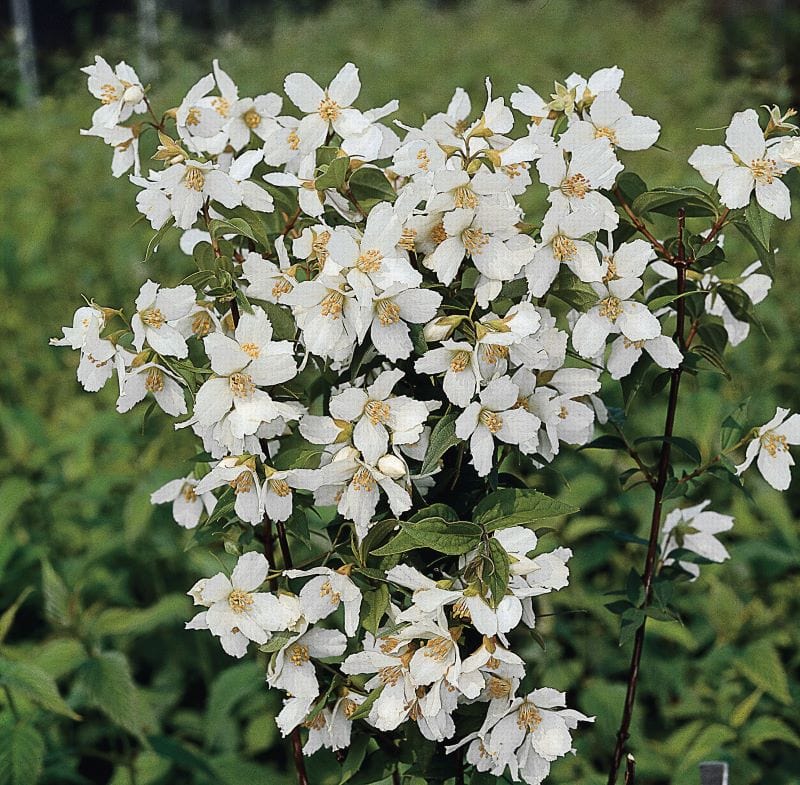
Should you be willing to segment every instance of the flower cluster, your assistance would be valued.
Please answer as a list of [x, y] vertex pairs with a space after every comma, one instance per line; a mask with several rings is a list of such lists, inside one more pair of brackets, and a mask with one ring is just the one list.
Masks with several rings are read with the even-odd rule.
[[[116, 370], [119, 381], [118, 411], [127, 412], [148, 398], [198, 437], [208, 460], [152, 494], [153, 503], [171, 503], [179, 525], [219, 532], [239, 558], [232, 571], [199, 581], [188, 593], [202, 610], [186, 627], [210, 631], [229, 655], [243, 657], [252, 644], [268, 656], [267, 682], [285, 696], [277, 722], [284, 735], [308, 729], [304, 752], [346, 749], [358, 720], [385, 734], [415, 724], [424, 738], [460, 750], [474, 770], [539, 784], [554, 761], [572, 750], [571, 732], [589, 717], [566, 707], [564, 693], [536, 687], [514, 647], [515, 629], [536, 626], [536, 598], [568, 585], [570, 549], [542, 547], [536, 521], [573, 512], [573, 507], [523, 486], [566, 445], [588, 445], [598, 425], [621, 420], [604, 402], [609, 382], [651, 369], [671, 371], [721, 354], [696, 320], [703, 346], [671, 334], [676, 298], [661, 295], [675, 279], [687, 285], [684, 238], [694, 254], [686, 293], [703, 292], [707, 317], [736, 344], [746, 336], [753, 305], [766, 295], [771, 280], [752, 264], [733, 283], [709, 270], [723, 259], [720, 229], [744, 208], [789, 218], [788, 193], [780, 177], [798, 161], [796, 139], [763, 131], [753, 109], [734, 116], [723, 147], [700, 146], [690, 160], [729, 209], [719, 214], [713, 197], [699, 189], [647, 190], [623, 173], [622, 155], [654, 146], [661, 130], [655, 119], [637, 115], [619, 94], [624, 73], [614, 66], [584, 78], [574, 73], [547, 99], [523, 84], [508, 99], [494, 95], [490, 79], [478, 111], [459, 87], [447, 108], [416, 127], [386, 121], [399, 104], [359, 109], [359, 69], [347, 63], [325, 88], [299, 72], [285, 77], [285, 100], [274, 92], [246, 98], [217, 62], [172, 110], [156, 115], [133, 69], [121, 62], [114, 70], [100, 57], [87, 69], [90, 91], [101, 103], [87, 132], [114, 147], [113, 175], [132, 172], [137, 208], [157, 231], [151, 249], [175, 226], [198, 269], [173, 288], [145, 281], [131, 312], [88, 303], [54, 343], [81, 351], [77, 377], [87, 391], [100, 390]], [[663, 529], [662, 564], [699, 572], [685, 552], [718, 562], [728, 555], [715, 536], [733, 522], [700, 506], [672, 512]], [[754, 460], [774, 487], [787, 487], [796, 419], [780, 408], [775, 419], [735, 446], [748, 446], [743, 470]], [[679, 198], [692, 198], [698, 215], [716, 219], [711, 233], [661, 242], [645, 230], [640, 215], [674, 207]], [[459, 739], [455, 719], [462, 708], [481, 703], [481, 728]], [[140, 172], [140, 140], [148, 133], [162, 168]], [[549, 205], [542, 216], [525, 213], [521, 198], [537, 188]], [[289, 540], [310, 558], [294, 569]], [[269, 543], [266, 556], [254, 550], [258, 540]], [[756, 231], [756, 250], [770, 251]]]

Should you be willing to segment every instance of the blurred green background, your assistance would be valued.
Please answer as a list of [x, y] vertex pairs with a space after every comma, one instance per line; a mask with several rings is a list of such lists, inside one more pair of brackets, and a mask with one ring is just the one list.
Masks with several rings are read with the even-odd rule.
[[[175, 434], [167, 417], [115, 414], [113, 382], [99, 395], [83, 394], [75, 379], [76, 354], [46, 345], [87, 295], [106, 305], [130, 304], [147, 275], [175, 284], [192, 266], [170, 242], [146, 267], [141, 261], [151, 231], [136, 219], [133, 186], [110, 178], [110, 151], [97, 139], [80, 139], [95, 107], [79, 70], [96, 53], [139, 66], [157, 108], [173, 106], [217, 56], [246, 96], [280, 88], [285, 74], [302, 69], [324, 83], [349, 59], [362, 68], [362, 108], [400, 98], [402, 119], [413, 124], [445, 106], [456, 84], [470, 90], [476, 107], [483, 103], [483, 77], [491, 74], [497, 94], [509, 95], [519, 81], [547, 94], [554, 79], [616, 63], [626, 71], [621, 95], [638, 111], [662, 122], [664, 148], [624, 158], [651, 185], [700, 183], [685, 161], [697, 144], [716, 142], [731, 113], [750, 106], [796, 101], [800, 68], [800, 12], [784, 3], [580, 1], [576, 0], [451, 2], [158, 3], [157, 37], [140, 35], [136, 5], [66, 1], [33, 4], [41, 100], [25, 106], [8, 16], [0, 50], [0, 287], [0, 685], [0, 782], [34, 783], [34, 770], [15, 780], [9, 750], [13, 717], [9, 691], [26, 730], [15, 738], [42, 758], [41, 783], [249, 785], [290, 782], [286, 747], [273, 725], [278, 699], [263, 687], [261, 663], [228, 659], [208, 636], [182, 631], [192, 609], [184, 591], [219, 565], [204, 547], [185, 550], [190, 538], [172, 522], [168, 509], [149, 506], [149, 492], [187, 469], [196, 450], [185, 432]], [[733, 558], [725, 565], [704, 567], [699, 581], [678, 590], [683, 623], [650, 622], [632, 744], [641, 783], [685, 785], [698, 782], [697, 762], [717, 758], [732, 762], [731, 784], [800, 782], [800, 675], [798, 486], [782, 496], [751, 475], [749, 499], [717, 484], [692, 496], [736, 517], [736, 527], [723, 538]], [[539, 684], [570, 690], [571, 704], [598, 718], [577, 736], [578, 756], [554, 765], [551, 783], [602, 783], [621, 709], [629, 647], [617, 647], [617, 619], [602, 607], [643, 553], [608, 536], [609, 527], [644, 534], [651, 496], [641, 487], [623, 495], [616, 477], [629, 463], [604, 451], [566, 452], [539, 485], [583, 507], [549, 539], [574, 548], [572, 585], [538, 604], [547, 651], [521, 639]], [[677, 432], [694, 436], [707, 456], [715, 452], [721, 420], [749, 395], [752, 425], [767, 421], [777, 403], [799, 409], [798, 222], [777, 229], [779, 283], [758, 311], [767, 329], [728, 354], [734, 382], [709, 373], [687, 379]], [[313, 785], [336, 785], [340, 767], [322, 752], [308, 762]], [[634, 424], [638, 434], [659, 432], [664, 399], [654, 398]], [[721, 272], [732, 277], [753, 259], [746, 248]]]

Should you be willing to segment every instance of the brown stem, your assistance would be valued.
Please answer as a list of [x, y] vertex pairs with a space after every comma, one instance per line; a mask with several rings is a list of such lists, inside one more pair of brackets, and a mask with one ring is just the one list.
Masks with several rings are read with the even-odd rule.
[[[664, 428], [664, 439], [662, 443], [654, 488], [654, 498], [647, 552], [643, 577], [644, 601], [643, 609], [651, 603], [653, 582], [655, 576], [664, 492], [670, 467], [671, 442], [674, 428], [682, 370], [680, 366], [672, 371], [668, 403]], [[622, 717], [616, 740], [608, 781], [608, 785], [615, 785], [628, 738], [634, 709], [646, 628], [646, 616], [636, 632], [627, 681], [627, 688]], [[672, 260], [677, 272], [677, 295], [684, 294], [686, 287], [686, 270], [688, 263], [685, 258], [683, 238], [685, 211], [680, 209], [678, 219], [678, 255]], [[685, 310], [685, 298], [679, 297], [676, 303], [677, 321], [674, 339], [680, 347], [684, 348]]]
[[[271, 520], [265, 514], [262, 523], [262, 542], [265, 555], [269, 563], [271, 568], [274, 568], [275, 562], [274, 540]], [[269, 580], [269, 585], [270, 591], [275, 591], [277, 587], [277, 578], [274, 577]]]
[[655, 250], [667, 261], [672, 262], [673, 257], [662, 243], [655, 238], [644, 223], [633, 211], [619, 188], [615, 185], [613, 192], [620, 205], [634, 226], [650, 243]]
[[701, 246], [711, 241], [723, 227], [730, 211], [730, 208], [725, 208], [706, 236], [702, 239]]
[[628, 754], [626, 761], [626, 769], [624, 781], [624, 785], [634, 785], [635, 777], [635, 760], [634, 755]]
[[354, 195], [349, 187], [343, 191], [345, 196], [353, 205], [363, 218], [367, 218], [367, 213], [360, 204]]

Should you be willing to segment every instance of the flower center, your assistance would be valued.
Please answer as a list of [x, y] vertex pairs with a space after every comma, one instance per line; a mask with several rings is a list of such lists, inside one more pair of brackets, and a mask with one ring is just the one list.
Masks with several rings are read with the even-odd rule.
[[777, 168], [777, 162], [773, 159], [755, 159], [750, 164], [750, 168], [754, 178], [758, 184], [765, 185], [772, 184], [776, 178], [780, 178], [781, 174]]
[[454, 201], [455, 207], [460, 208], [466, 208], [473, 209], [477, 207], [478, 203], [478, 197], [469, 186], [460, 186], [455, 190]]
[[626, 337], [623, 336], [623, 343], [624, 347], [628, 349], [632, 348], [638, 350], [642, 349], [644, 345], [645, 341], [643, 340], [636, 341], [632, 341]]
[[542, 721], [541, 715], [536, 707], [532, 704], [525, 702], [520, 707], [518, 711], [517, 720], [518, 727], [532, 733]]
[[199, 311], [193, 318], [191, 326], [193, 334], [199, 337], [204, 337], [210, 334], [213, 330], [213, 322], [209, 314], [205, 311]]
[[603, 277], [602, 281], [607, 284], [611, 280], [617, 277], [617, 271], [616, 266], [613, 255], [609, 255], [604, 257], [603, 261], [606, 263], [607, 267], [606, 273]]
[[454, 372], [458, 373], [464, 371], [470, 363], [470, 353], [465, 350], [460, 350], [453, 353], [450, 362], [450, 369]]
[[228, 604], [235, 613], [239, 614], [245, 612], [254, 602], [251, 594], [239, 589], [235, 589], [228, 595]]
[[609, 296], [600, 302], [599, 307], [599, 315], [613, 322], [623, 313], [622, 303], [618, 297]]
[[292, 286], [290, 282], [284, 278], [277, 278], [273, 286], [272, 291], [273, 297], [277, 300], [284, 294], [289, 292], [292, 290]]
[[181, 495], [186, 501], [191, 503], [197, 501], [197, 495], [194, 486], [187, 483], [182, 486]]
[[375, 483], [372, 475], [365, 467], [361, 467], [353, 476], [352, 487], [355, 491], [361, 491], [370, 492], [374, 490]]
[[613, 128], [605, 126], [595, 127], [594, 136], [596, 138], [606, 138], [614, 145], [618, 145], [618, 140], [616, 132]]
[[355, 267], [364, 273], [371, 273], [379, 271], [381, 267], [381, 262], [383, 258], [382, 254], [376, 249], [369, 249], [361, 254], [356, 261]]
[[344, 295], [340, 292], [331, 289], [321, 302], [321, 315], [335, 319], [339, 319], [343, 309]]
[[341, 115], [341, 108], [334, 100], [327, 96], [319, 103], [318, 112], [324, 121], [331, 122], [335, 121]]
[[430, 164], [430, 159], [426, 150], [424, 148], [419, 150], [416, 156], [418, 168], [426, 172], [428, 171]]
[[569, 414], [568, 410], [567, 410], [566, 406], [562, 405], [560, 408], [558, 416], [560, 419], [565, 420], [568, 418]]
[[237, 372], [230, 375], [229, 380], [229, 387], [235, 397], [244, 398], [250, 397], [255, 390], [255, 386], [250, 375], [242, 372]]
[[552, 243], [553, 256], [560, 262], [564, 262], [573, 260], [577, 253], [577, 247], [574, 241], [561, 233], [553, 238]]
[[417, 234], [417, 230], [409, 227], [402, 229], [401, 238], [398, 244], [401, 248], [411, 252], [415, 252], [415, 238]]
[[295, 130], [291, 130], [287, 137], [287, 141], [289, 148], [293, 151], [299, 150], [300, 140], [298, 135]]
[[323, 263], [327, 260], [329, 253], [327, 248], [331, 235], [329, 231], [324, 231], [318, 234], [312, 232], [313, 241], [311, 246], [312, 252], [312, 258], [314, 258], [321, 263]]
[[582, 173], [578, 173], [567, 178], [561, 183], [560, 190], [565, 196], [583, 199], [588, 191], [592, 188], [587, 178]]
[[191, 166], [186, 168], [185, 179], [185, 183], [188, 188], [200, 192], [204, 188], [205, 178], [203, 171], [196, 167]]
[[309, 651], [307, 647], [301, 644], [296, 644], [291, 648], [289, 658], [291, 663], [297, 667], [301, 666], [310, 660]]
[[157, 329], [161, 328], [166, 321], [164, 315], [158, 308], [150, 307], [140, 313], [140, 317], [143, 323], [149, 327]]
[[117, 88], [112, 84], [105, 84], [101, 86], [101, 103], [106, 104], [113, 103], [117, 98]]
[[489, 237], [484, 233], [482, 229], [476, 227], [467, 229], [462, 234], [462, 241], [466, 250], [470, 254], [478, 253], [489, 241]]
[[260, 347], [256, 344], [252, 342], [247, 342], [243, 344], [242, 343], [240, 348], [253, 359], [257, 359], [260, 354]]
[[497, 433], [502, 428], [503, 422], [501, 415], [489, 409], [482, 409], [479, 416], [479, 421], [492, 433]]
[[153, 367], [148, 370], [145, 382], [145, 387], [147, 391], [154, 393], [163, 391], [164, 387], [164, 381], [163, 374], [160, 369]]
[[446, 658], [452, 649], [453, 644], [453, 640], [441, 636], [430, 639], [426, 645], [422, 649], [424, 656], [429, 657], [440, 662]]
[[233, 488], [235, 494], [249, 493], [253, 488], [253, 477], [251, 472], [247, 471], [242, 471], [237, 477], [229, 481], [229, 485]]
[[764, 450], [768, 453], [770, 457], [774, 457], [780, 452], [788, 452], [788, 444], [786, 436], [778, 434], [773, 431], [770, 431], [760, 437], [760, 443]]
[[358, 704], [350, 698], [344, 698], [341, 704], [342, 710], [346, 718], [351, 718], [358, 708]]
[[471, 614], [465, 597], [460, 597], [454, 604], [452, 608], [452, 617], [455, 619], [462, 619], [466, 621], [471, 621]]
[[388, 404], [383, 401], [373, 400], [369, 400], [364, 407], [364, 412], [370, 420], [373, 425], [377, 425], [379, 423], [385, 423], [388, 421], [390, 414], [390, 408]]
[[200, 124], [201, 113], [198, 107], [192, 107], [187, 111], [186, 126], [194, 126]]
[[507, 697], [511, 694], [512, 686], [508, 680], [495, 676], [491, 676], [488, 680], [487, 684], [488, 692], [492, 699], [498, 699]]
[[444, 227], [443, 221], [441, 221], [432, 228], [431, 233], [431, 239], [434, 244], [438, 245], [445, 241], [448, 237], [447, 233]]
[[221, 97], [214, 97], [211, 102], [214, 109], [220, 117], [227, 118], [230, 110], [230, 102], [226, 98], [219, 96]]
[[380, 680], [383, 684], [392, 686], [396, 685], [402, 676], [402, 667], [398, 665], [393, 666], [389, 666], [382, 668], [377, 672]]
[[400, 308], [396, 303], [389, 299], [379, 299], [375, 305], [379, 321], [381, 325], [386, 326], [400, 322]]
[[492, 344], [485, 344], [483, 347], [483, 357], [485, 362], [494, 365], [499, 361], [508, 357], [509, 349], [506, 345]]
[[307, 720], [302, 723], [303, 727], [307, 729], [321, 730], [325, 727], [326, 723], [325, 715], [321, 712], [311, 719]]
[[270, 479], [268, 482], [270, 488], [278, 497], [287, 497], [291, 492], [290, 487], [286, 481], [282, 479]]
[[243, 119], [245, 123], [250, 129], [254, 129], [258, 127], [262, 120], [261, 116], [253, 107], [243, 114]]
[[335, 592], [330, 581], [325, 581], [320, 588], [320, 596], [329, 598], [332, 605], [337, 606], [341, 600], [341, 595], [337, 592]]

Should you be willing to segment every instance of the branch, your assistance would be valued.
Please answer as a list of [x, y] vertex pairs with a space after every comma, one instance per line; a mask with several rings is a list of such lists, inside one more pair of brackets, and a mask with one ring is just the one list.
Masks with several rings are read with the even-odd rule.
[[614, 186], [612, 192], [635, 228], [648, 240], [653, 248], [668, 262], [673, 262], [674, 258], [660, 241], [657, 240], [644, 223], [633, 211], [618, 186]]
[[[680, 366], [672, 371], [668, 403], [664, 428], [664, 434], [654, 488], [654, 498], [643, 579], [644, 597], [644, 609], [648, 607], [652, 598], [652, 588], [656, 570], [656, 560], [661, 523], [663, 498], [670, 466], [671, 445], [678, 400], [678, 393], [683, 370]], [[608, 780], [608, 785], [615, 785], [622, 758], [625, 752], [634, 708], [646, 627], [646, 616], [636, 632], [628, 675], [625, 701]], [[689, 263], [685, 258], [683, 238], [685, 211], [681, 209], [678, 216], [678, 256], [671, 260], [677, 271], [677, 295], [683, 295], [686, 287], [686, 269]], [[675, 340], [682, 349], [685, 345], [685, 298], [679, 297], [676, 304], [677, 320]]]
[[723, 227], [726, 220], [730, 212], [730, 208], [725, 208], [711, 228], [707, 235], [702, 239], [701, 246], [711, 241]]

